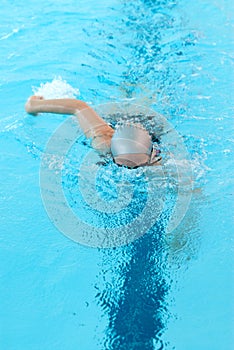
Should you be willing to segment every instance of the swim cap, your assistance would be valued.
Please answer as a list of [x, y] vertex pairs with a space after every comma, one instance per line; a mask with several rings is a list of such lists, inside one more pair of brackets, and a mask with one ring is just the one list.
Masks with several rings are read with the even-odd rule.
[[[152, 143], [151, 137], [147, 131], [141, 124], [126, 124], [117, 127], [111, 141], [111, 151], [113, 156], [117, 164], [124, 165], [131, 167], [139, 166], [145, 164], [149, 160], [151, 153], [153, 144]], [[121, 164], [115, 159], [121, 159]]]

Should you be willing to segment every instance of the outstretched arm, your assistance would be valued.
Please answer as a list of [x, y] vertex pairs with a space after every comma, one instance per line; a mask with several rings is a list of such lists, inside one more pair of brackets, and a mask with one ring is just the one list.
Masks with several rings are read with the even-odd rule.
[[45, 100], [43, 97], [35, 96], [30, 97], [25, 106], [25, 109], [28, 113], [36, 115], [38, 113], [50, 113], [63, 114], [76, 115], [78, 119], [80, 126], [87, 138], [92, 138], [92, 146], [98, 150], [104, 152], [108, 152], [110, 149], [110, 144], [111, 140], [114, 130], [100, 117], [97, 114], [93, 109], [84, 102], [79, 100], [73, 99], [53, 99]]
[[80, 111], [87, 108], [92, 109], [84, 102], [79, 100], [66, 98], [64, 99], [50, 99], [46, 100], [41, 96], [31, 96], [28, 100], [25, 106], [26, 111], [31, 114], [44, 113], [68, 114], [70, 115], [75, 114], [78, 109]]

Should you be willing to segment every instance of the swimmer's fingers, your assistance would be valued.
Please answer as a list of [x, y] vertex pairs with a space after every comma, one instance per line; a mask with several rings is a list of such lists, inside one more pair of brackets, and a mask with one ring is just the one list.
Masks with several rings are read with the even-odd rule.
[[35, 100], [43, 100], [44, 98], [45, 97], [41, 96], [34, 95], [32, 96], [28, 99]]
[[32, 115], [36, 116], [38, 113], [36, 111], [36, 106], [37, 106], [36, 102], [39, 100], [44, 100], [44, 97], [42, 96], [37, 96], [33, 95], [35, 96], [31, 96], [27, 101], [25, 105], [25, 108], [26, 112]]
[[148, 165], [150, 166], [161, 165], [161, 163], [162, 157], [158, 157], [154, 158], [154, 160]]

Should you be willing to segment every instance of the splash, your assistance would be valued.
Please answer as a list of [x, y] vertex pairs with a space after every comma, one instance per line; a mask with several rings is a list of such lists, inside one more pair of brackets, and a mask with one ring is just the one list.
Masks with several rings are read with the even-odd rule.
[[[138, 117], [142, 123], [142, 117], [147, 116], [152, 122], [152, 131], [156, 130], [160, 137], [162, 149], [162, 154], [169, 153], [174, 162], [165, 162], [163, 166], [141, 169], [131, 172], [127, 169], [119, 168], [111, 162], [99, 167], [100, 157], [92, 148], [82, 148], [71, 157], [74, 170], [64, 166], [65, 174], [61, 175], [61, 158], [63, 162], [76, 141], [83, 137], [81, 130], [74, 123], [72, 118], [66, 119], [51, 137], [41, 161], [40, 180], [42, 198], [49, 217], [59, 230], [71, 239], [82, 244], [94, 247], [107, 248], [125, 245], [137, 239], [156, 225], [164, 212], [170, 210], [170, 220], [167, 220], [167, 232], [171, 233], [182, 221], [188, 209], [192, 194], [192, 187], [193, 183], [192, 170], [188, 153], [182, 138], [164, 117], [145, 107], [115, 102], [96, 106], [95, 109], [104, 117], [112, 115], [117, 119], [120, 114], [127, 118], [132, 115]], [[176, 189], [175, 198], [170, 193], [171, 186]], [[51, 154], [55, 155], [55, 161], [50, 168]], [[67, 180], [67, 174], [69, 182], [65, 192], [63, 187]], [[174, 206], [167, 208], [172, 196]], [[75, 164], [78, 155], [80, 163]], [[174, 184], [170, 179], [175, 177]], [[153, 170], [155, 177], [151, 177]], [[111, 187], [113, 191], [109, 191]]]
[[79, 89], [73, 87], [60, 77], [55, 77], [52, 81], [52, 82], [41, 83], [39, 87], [34, 87], [32, 88], [34, 95], [38, 96], [42, 96], [47, 99], [64, 98], [76, 98], [80, 95]]

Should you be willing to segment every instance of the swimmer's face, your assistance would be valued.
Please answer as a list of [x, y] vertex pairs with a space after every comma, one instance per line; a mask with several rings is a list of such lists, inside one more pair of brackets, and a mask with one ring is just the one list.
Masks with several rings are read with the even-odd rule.
[[121, 155], [114, 157], [114, 159], [115, 163], [121, 166], [126, 166], [130, 168], [134, 168], [140, 166], [145, 165], [149, 162], [150, 156], [142, 153], [138, 153], [136, 154], [127, 154]]

